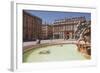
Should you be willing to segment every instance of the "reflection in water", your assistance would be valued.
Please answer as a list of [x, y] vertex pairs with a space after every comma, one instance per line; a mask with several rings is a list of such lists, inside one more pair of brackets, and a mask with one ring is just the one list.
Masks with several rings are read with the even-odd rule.
[[50, 54], [50, 51], [48, 50], [43, 50], [38, 53], [40, 54]]

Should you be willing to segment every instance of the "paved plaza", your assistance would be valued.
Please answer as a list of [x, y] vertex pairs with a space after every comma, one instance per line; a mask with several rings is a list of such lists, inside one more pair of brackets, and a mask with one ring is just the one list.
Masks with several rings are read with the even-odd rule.
[[[62, 39], [54, 39], [52, 40], [41, 40], [41, 43], [39, 44], [44, 44], [49, 43], [47, 44], [54, 43], [77, 43], [77, 41], [73, 39], [66, 40]], [[37, 45], [37, 41], [31, 41], [27, 42], [23, 42], [23, 47], [34, 45]]]

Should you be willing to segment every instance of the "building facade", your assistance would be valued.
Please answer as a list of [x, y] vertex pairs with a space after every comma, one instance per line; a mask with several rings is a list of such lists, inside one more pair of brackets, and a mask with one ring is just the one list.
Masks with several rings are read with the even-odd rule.
[[77, 17], [73, 18], [67, 18], [63, 19], [55, 20], [53, 24], [53, 38], [56, 39], [75, 39], [75, 32], [77, 28], [77, 26], [81, 24], [82, 23], [86, 22], [86, 21], [85, 17]]
[[36, 16], [30, 14], [23, 10], [23, 41], [33, 41], [37, 39], [41, 38], [42, 22], [42, 19]]
[[53, 29], [52, 25], [44, 24], [42, 26], [42, 38], [43, 40], [48, 39], [52, 39], [53, 35]]

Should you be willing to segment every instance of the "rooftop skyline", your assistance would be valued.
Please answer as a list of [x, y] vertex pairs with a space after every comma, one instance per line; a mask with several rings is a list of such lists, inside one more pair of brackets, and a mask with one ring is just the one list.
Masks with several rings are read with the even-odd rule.
[[59, 19], [64, 19], [65, 17], [68, 18], [78, 17], [85, 16], [86, 20], [91, 20], [91, 13], [75, 12], [69, 12], [55, 11], [46, 11], [32, 10], [25, 10], [26, 12], [34, 16], [34, 15], [37, 16], [42, 19], [43, 23], [46, 23], [44, 22], [51, 24], [56, 20]]

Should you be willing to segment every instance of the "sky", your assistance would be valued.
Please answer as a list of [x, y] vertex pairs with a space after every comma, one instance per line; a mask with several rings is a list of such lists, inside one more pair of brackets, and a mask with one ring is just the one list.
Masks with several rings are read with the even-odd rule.
[[75, 17], [86, 16], [84, 17], [88, 20], [91, 20], [91, 13], [84, 13], [80, 12], [82, 13], [78, 12], [68, 12], [54, 11], [44, 11], [30, 10], [25, 10], [26, 12], [34, 16], [34, 15], [37, 16], [42, 19], [43, 23], [46, 23], [44, 22], [51, 24], [55, 21], [53, 20], [60, 19], [64, 19], [66, 17], [67, 18], [71, 18]]

